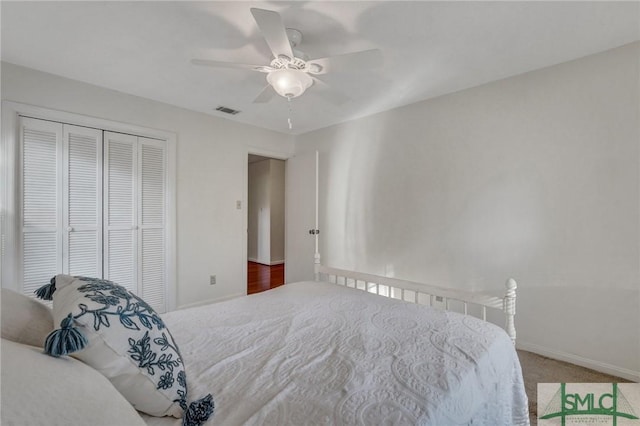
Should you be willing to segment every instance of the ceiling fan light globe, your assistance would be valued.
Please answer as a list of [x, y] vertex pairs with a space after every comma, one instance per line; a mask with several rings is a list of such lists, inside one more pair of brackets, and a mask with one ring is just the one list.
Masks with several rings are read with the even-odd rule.
[[303, 71], [292, 69], [281, 69], [269, 73], [266, 78], [268, 82], [280, 96], [287, 98], [294, 98], [301, 95], [312, 85], [313, 81], [309, 75]]

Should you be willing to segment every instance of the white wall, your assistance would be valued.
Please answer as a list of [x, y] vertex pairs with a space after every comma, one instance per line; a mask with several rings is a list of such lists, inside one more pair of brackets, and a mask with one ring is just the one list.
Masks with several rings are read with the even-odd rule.
[[249, 164], [248, 211], [248, 260], [265, 264], [270, 264], [271, 254], [270, 236], [271, 232], [271, 194], [270, 171], [270, 160], [264, 160]]
[[270, 198], [271, 211], [270, 252], [270, 260], [272, 264], [284, 262], [285, 258], [285, 160], [270, 159], [270, 181], [271, 185]]
[[296, 154], [319, 149], [321, 157], [321, 248], [323, 262], [331, 266], [468, 289], [500, 289], [508, 277], [515, 277], [519, 284], [517, 327], [521, 347], [631, 377], [640, 377], [639, 125], [639, 42], [610, 51], [298, 136], [296, 140]]
[[[246, 293], [246, 282], [243, 272], [246, 268], [246, 230], [247, 156], [249, 150], [267, 152], [286, 158], [293, 149], [293, 142], [289, 136], [182, 109], [176, 107], [2, 62], [2, 99], [173, 132], [177, 134], [177, 306], [184, 306]], [[209, 286], [210, 274], [217, 274], [217, 285]], [[236, 210], [236, 200], [242, 201], [242, 210]]]
[[248, 213], [248, 260], [269, 265], [284, 262], [284, 231], [285, 171], [285, 161], [276, 159], [267, 159], [249, 164]]

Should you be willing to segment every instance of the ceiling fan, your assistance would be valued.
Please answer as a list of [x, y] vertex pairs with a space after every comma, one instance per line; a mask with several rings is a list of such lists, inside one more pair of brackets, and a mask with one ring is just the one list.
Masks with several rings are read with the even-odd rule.
[[356, 68], [370, 68], [381, 64], [382, 56], [379, 49], [374, 49], [309, 60], [308, 56], [296, 48], [302, 39], [302, 33], [298, 30], [284, 27], [282, 18], [277, 12], [258, 8], [251, 8], [251, 12], [273, 55], [270, 65], [255, 65], [200, 59], [192, 59], [192, 64], [213, 67], [244, 69], [266, 73], [267, 84], [254, 100], [254, 103], [268, 102], [275, 93], [290, 100], [301, 95], [313, 85], [317, 93], [332, 103], [341, 104], [349, 100], [349, 97], [340, 92], [333, 89], [317, 76], [336, 71], [341, 71]]

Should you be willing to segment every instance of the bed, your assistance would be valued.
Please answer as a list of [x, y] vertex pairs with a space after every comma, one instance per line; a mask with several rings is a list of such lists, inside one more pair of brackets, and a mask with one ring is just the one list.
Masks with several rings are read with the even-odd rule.
[[[333, 425], [378, 424], [401, 425], [529, 425], [528, 406], [520, 366], [514, 346], [515, 282], [509, 279], [503, 297], [427, 286], [417, 283], [330, 268], [316, 264], [316, 281], [292, 283], [261, 293], [205, 306], [170, 312], [161, 316], [179, 347], [190, 382], [189, 392], [198, 395], [210, 392], [215, 402], [215, 411], [206, 425]], [[169, 417], [154, 417], [139, 413], [149, 426], [180, 425], [182, 420]], [[505, 319], [505, 329], [486, 321], [487, 310], [503, 311]], [[455, 306], [460, 312], [446, 310]]]

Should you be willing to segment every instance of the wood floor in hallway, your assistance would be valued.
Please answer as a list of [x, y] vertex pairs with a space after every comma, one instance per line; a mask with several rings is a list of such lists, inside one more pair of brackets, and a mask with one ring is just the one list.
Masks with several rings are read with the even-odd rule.
[[248, 287], [247, 294], [253, 294], [274, 288], [284, 284], [284, 275], [285, 265], [283, 264], [271, 266], [249, 261], [248, 264]]

